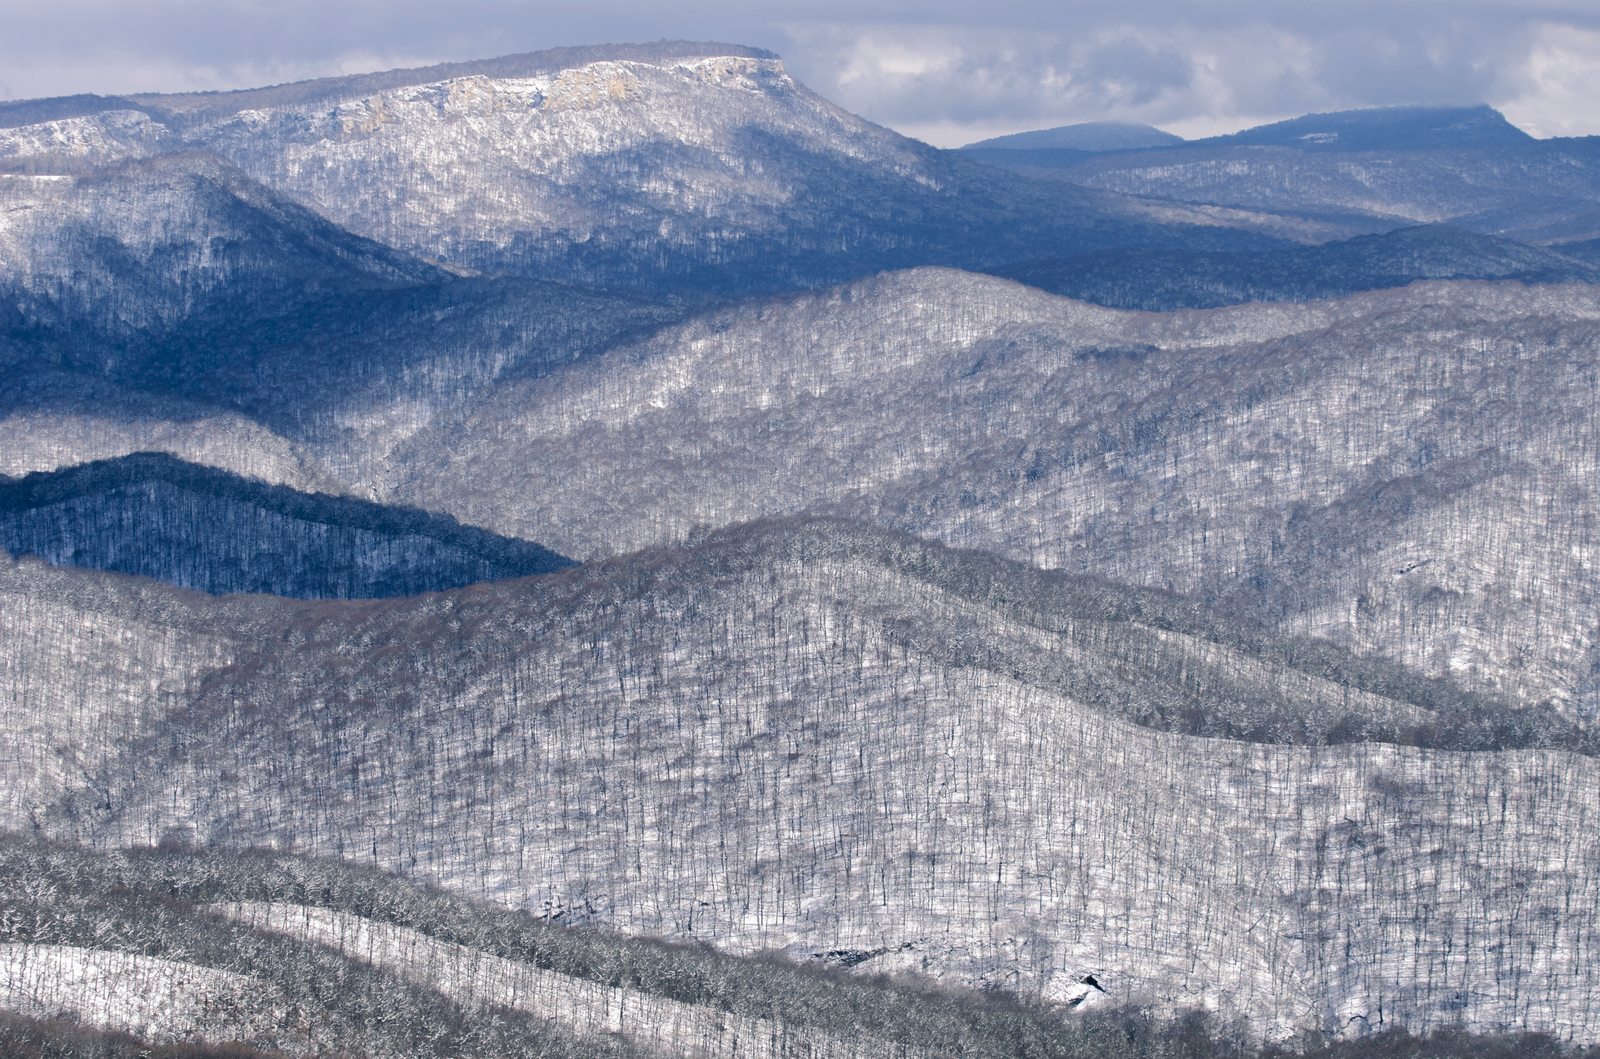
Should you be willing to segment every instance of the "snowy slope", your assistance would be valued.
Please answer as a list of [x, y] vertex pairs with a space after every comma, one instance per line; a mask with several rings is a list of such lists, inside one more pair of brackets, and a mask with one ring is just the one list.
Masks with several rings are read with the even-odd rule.
[[[1164, 632], [1136, 609], [1115, 622], [1058, 609], [1074, 581], [1024, 588], [1034, 574], [834, 522], [767, 529], [545, 578], [383, 603], [218, 602], [96, 572], [15, 567], [5, 609], [23, 623], [7, 665], [12, 730], [27, 730], [82, 693], [104, 703], [101, 727], [57, 734], [81, 769], [42, 782], [12, 773], [12, 809], [58, 835], [118, 846], [175, 836], [234, 848], [271, 842], [325, 855], [358, 857], [545, 915], [750, 951], [871, 953], [863, 968], [899, 969], [1060, 1000], [1092, 973], [1113, 1001], [1149, 1003], [1168, 1013], [1198, 1004], [1244, 1018], [1276, 1037], [1378, 1016], [1420, 1032], [1457, 1021], [1480, 1031], [1522, 1026], [1585, 1041], [1597, 1036], [1593, 947], [1600, 920], [1595, 759], [1552, 748], [1466, 753], [1367, 742], [1293, 747], [1181, 735], [1190, 719], [1285, 725], [1325, 703], [1408, 741], [1429, 730], [1416, 705], [1319, 678], [1327, 658], [1274, 662], [1258, 637]], [[169, 712], [145, 714], [87, 683], [121, 652], [91, 635], [93, 614], [122, 624], [156, 620], [168, 631]], [[52, 622], [55, 653], [39, 652], [38, 599], [80, 600], [81, 616]], [[1430, 686], [1388, 677], [1389, 694], [1427, 695]], [[215, 641], [215, 665], [194, 662]]]

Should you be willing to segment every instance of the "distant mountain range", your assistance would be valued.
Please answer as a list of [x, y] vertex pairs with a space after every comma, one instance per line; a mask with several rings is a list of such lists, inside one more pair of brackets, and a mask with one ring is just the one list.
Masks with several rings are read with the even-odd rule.
[[966, 145], [962, 150], [1076, 150], [1092, 154], [1161, 147], [1280, 146], [1313, 151], [1415, 150], [1532, 143], [1535, 139], [1507, 121], [1501, 113], [1486, 105], [1474, 107], [1399, 106], [1315, 114], [1251, 128], [1237, 133], [1189, 140], [1148, 125], [1122, 122], [1091, 122], [995, 137]]
[[[1534, 140], [1488, 106], [1468, 108], [1397, 107], [1313, 115], [1217, 137], [1134, 150], [1071, 150], [1068, 143], [983, 141], [959, 152], [1031, 177], [1202, 206], [1273, 212], [1350, 224], [1381, 223], [1394, 227], [1420, 223], [1447, 223], [1470, 231], [1552, 245], [1600, 238], [1600, 214], [1594, 205], [1600, 189], [1600, 137]], [[1049, 137], [1045, 131], [1021, 136]]]
[[774, 54], [732, 44], [667, 42], [574, 49], [224, 93], [71, 97], [0, 104], [0, 802], [0, 1043], [30, 1055], [379, 1055], [1198, 1056], [1256, 1059], [1270, 1043], [1356, 1059], [1436, 1031], [1451, 1049], [1597, 1047], [1600, 727], [1599, 475], [1600, 140], [1530, 140], [1488, 107], [1320, 114], [1195, 143], [1140, 127], [1090, 123], [941, 152], [842, 111], [794, 81]]

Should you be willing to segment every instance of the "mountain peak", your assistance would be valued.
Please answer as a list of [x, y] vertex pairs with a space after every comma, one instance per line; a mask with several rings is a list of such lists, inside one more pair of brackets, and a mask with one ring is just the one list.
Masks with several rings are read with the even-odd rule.
[[1099, 121], [1024, 132], [986, 139], [967, 145], [961, 149], [1007, 149], [1011, 150], [1066, 149], [1093, 152], [1109, 152], [1151, 147], [1175, 146], [1184, 142], [1182, 138], [1149, 125], [1123, 122]]
[[1338, 151], [1433, 148], [1525, 143], [1533, 138], [1506, 120], [1500, 112], [1486, 105], [1466, 107], [1398, 106], [1313, 114], [1247, 129], [1235, 134], [1191, 141], [1191, 145], [1220, 146], [1266, 145]]

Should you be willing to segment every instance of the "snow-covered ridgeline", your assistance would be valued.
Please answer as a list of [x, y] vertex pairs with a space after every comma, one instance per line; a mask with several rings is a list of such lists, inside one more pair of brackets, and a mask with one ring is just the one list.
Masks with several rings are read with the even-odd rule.
[[256, 1039], [268, 1040], [292, 1054], [313, 1052], [309, 1041], [314, 1021], [297, 1005], [291, 1004], [265, 983], [245, 975], [168, 959], [68, 946], [0, 943], [0, 1006], [37, 1018], [67, 1017], [86, 1025], [129, 1033], [150, 1042]]
[[252, 927], [326, 945], [344, 955], [394, 972], [404, 979], [435, 990], [465, 1005], [484, 1008], [505, 1007], [550, 1021], [577, 1034], [612, 1033], [662, 1055], [693, 1055], [711, 1059], [792, 1059], [848, 1059], [855, 1056], [891, 1059], [919, 1059], [922, 1052], [858, 1036], [846, 1041], [765, 1019], [753, 1019], [564, 975], [435, 938], [418, 931], [320, 907], [280, 903], [241, 902], [211, 907]]
[[346, 490], [329, 476], [305, 448], [240, 415], [209, 411], [197, 416], [195, 407], [162, 407], [166, 403], [152, 399], [148, 416], [118, 415], [119, 407], [98, 415], [53, 410], [25, 411], [0, 418], [0, 474], [13, 477], [142, 452], [164, 452], [181, 459], [304, 491], [340, 493]]
[[110, 110], [96, 115], [65, 119], [0, 130], [0, 160], [15, 167], [32, 163], [48, 172], [52, 163], [102, 165], [123, 160], [149, 157], [173, 143], [169, 128], [142, 112], [130, 110]]

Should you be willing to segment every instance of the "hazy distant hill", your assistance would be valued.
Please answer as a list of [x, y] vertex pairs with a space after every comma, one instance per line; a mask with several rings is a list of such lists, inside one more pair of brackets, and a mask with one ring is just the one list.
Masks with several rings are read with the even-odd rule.
[[1529, 144], [1351, 153], [1283, 147], [1185, 147], [1176, 152], [1160, 150], [1131, 155], [1099, 156], [1061, 172], [1076, 183], [1129, 193], [1248, 208], [1307, 212], [1341, 210], [1424, 223], [1444, 222], [1484, 233], [1562, 241], [1594, 237], [1592, 216], [1600, 199], [1600, 140], [1541, 140]]
[[1498, 145], [1527, 145], [1535, 139], [1506, 120], [1502, 114], [1485, 104], [1474, 107], [1397, 106], [1315, 114], [1243, 130], [1239, 133], [1188, 141], [1187, 146], [1285, 146], [1314, 151], [1420, 150]]
[[1089, 122], [1047, 129], [1018, 133], [987, 139], [966, 145], [962, 150], [1000, 149], [1020, 150], [1033, 149], [1068, 149], [1089, 152], [1117, 151], [1160, 146], [1170, 146], [1184, 143], [1183, 138], [1148, 125], [1122, 122]]
[[1347, 223], [1446, 223], [1477, 232], [1549, 243], [1593, 239], [1600, 231], [1600, 137], [1534, 140], [1488, 107], [1460, 108], [1397, 107], [1306, 116], [1233, 134], [1166, 147], [1111, 154], [1078, 155], [1050, 149], [975, 152], [983, 161], [1044, 179], [1184, 202], [1343, 220]]

